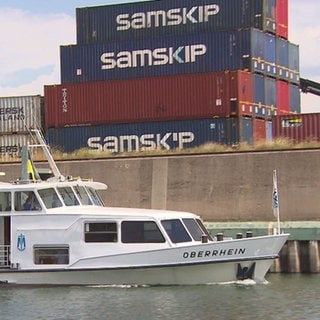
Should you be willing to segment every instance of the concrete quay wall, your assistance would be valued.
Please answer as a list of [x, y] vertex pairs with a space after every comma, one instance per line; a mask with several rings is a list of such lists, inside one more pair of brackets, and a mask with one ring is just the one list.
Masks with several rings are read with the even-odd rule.
[[[278, 177], [278, 186], [281, 221], [320, 221], [320, 149], [305, 150], [262, 152], [248, 152], [238, 153], [156, 157], [119, 158], [73, 161], [61, 161], [57, 162], [60, 171], [65, 175], [79, 176], [105, 182], [108, 186], [108, 190], [102, 193], [102, 197], [106, 204], [111, 206], [147, 208], [190, 211], [200, 215], [206, 222], [234, 222], [275, 221], [272, 210], [272, 172], [276, 168]], [[1, 181], [14, 179], [20, 175], [20, 164], [0, 164], [0, 171], [6, 172], [6, 177], [1, 177]]]

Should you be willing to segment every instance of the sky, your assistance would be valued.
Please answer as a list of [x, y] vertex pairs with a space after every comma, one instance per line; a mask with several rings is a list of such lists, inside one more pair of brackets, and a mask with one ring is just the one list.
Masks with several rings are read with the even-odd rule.
[[[43, 94], [43, 85], [60, 84], [60, 66], [59, 49], [60, 45], [76, 44], [76, 23], [75, 16], [76, 8], [90, 6], [113, 4], [139, 1], [112, 0], [7, 0], [0, 0], [0, 97]], [[289, 0], [289, 41], [299, 45], [300, 49], [300, 77], [320, 82], [320, 22], [319, 18], [320, 6], [320, 0]], [[320, 112], [320, 97], [309, 93], [307, 94], [301, 93], [301, 109], [302, 113]]]

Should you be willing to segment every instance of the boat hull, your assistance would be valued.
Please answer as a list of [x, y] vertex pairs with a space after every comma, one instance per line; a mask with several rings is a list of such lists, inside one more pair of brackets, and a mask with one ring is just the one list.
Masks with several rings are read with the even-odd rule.
[[126, 253], [82, 259], [64, 268], [51, 267], [44, 265], [30, 268], [26, 268], [17, 264], [16, 268], [0, 269], [0, 283], [6, 284], [29, 285], [150, 285], [195, 285], [228, 282], [249, 279], [262, 283], [272, 263], [278, 256], [279, 252], [288, 238], [288, 234], [267, 236], [241, 239], [218, 241], [196, 245], [137, 252]]
[[132, 268], [71, 270], [48, 270], [28, 271], [16, 270], [0, 271], [0, 283], [4, 284], [27, 285], [137, 285], [141, 286], [146, 285], [192, 285], [220, 283], [247, 279], [251, 279], [257, 282], [264, 282], [266, 274], [274, 259], [270, 258], [265, 260], [236, 261], [230, 262], [193, 264], [183, 265], [154, 267]]

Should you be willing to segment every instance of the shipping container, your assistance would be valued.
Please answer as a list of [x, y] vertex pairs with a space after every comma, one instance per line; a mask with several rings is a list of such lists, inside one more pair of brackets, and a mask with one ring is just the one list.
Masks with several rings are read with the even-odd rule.
[[308, 114], [284, 115], [275, 117], [272, 119], [273, 135], [273, 139], [280, 138], [287, 138], [296, 142], [320, 141], [320, 113], [310, 113]]
[[99, 126], [83, 126], [59, 128], [52, 128], [47, 131], [47, 139], [51, 147], [59, 148], [65, 152], [71, 152], [79, 149], [86, 148], [98, 151], [105, 151], [115, 153], [138, 151], [145, 151], [159, 149], [182, 149], [194, 147], [209, 143], [216, 143], [225, 144], [226, 138], [226, 118], [216, 118], [214, 119], [208, 119], [179, 121], [155, 122], [128, 124], [103, 125]]
[[277, 75], [276, 56], [276, 39], [275, 35], [271, 34], [265, 34], [264, 37], [265, 42], [266, 46], [265, 53], [266, 68], [266, 72], [265, 72], [267, 75], [276, 77]]
[[276, 0], [276, 35], [285, 39], [288, 39], [288, 0]]
[[285, 39], [278, 37], [276, 39], [276, 56], [277, 74], [279, 79], [284, 80], [288, 80], [290, 79], [289, 70], [289, 42]]
[[[170, 36], [142, 41], [132, 41], [85, 45], [78, 45], [60, 46], [61, 84], [73, 83], [147, 77], [206, 72], [215, 72], [227, 70], [245, 70], [253, 72], [268, 73], [265, 65], [275, 61], [268, 61], [265, 55], [266, 47], [266, 39], [268, 35], [256, 29], [248, 29], [236, 31], [225, 31], [203, 34], [175, 37]], [[274, 70], [272, 69], [270, 76], [274, 74]], [[269, 58], [274, 56], [269, 53]]]
[[37, 128], [41, 130], [43, 127], [43, 97], [39, 95], [33, 96], [27, 96], [5, 97], [0, 97], [0, 133], [11, 133], [16, 132], [20, 133], [27, 132], [31, 128]]
[[225, 117], [232, 115], [251, 115], [253, 110], [252, 103], [253, 97], [252, 74], [244, 71], [234, 71], [230, 72], [208, 73], [175, 76], [92, 82], [45, 86], [46, 127], [62, 127], [70, 125], [121, 123], [126, 123], [200, 118]]
[[288, 57], [289, 63], [289, 81], [293, 83], [299, 84], [300, 82], [299, 63], [299, 46], [295, 44], [291, 43], [289, 43], [288, 46], [288, 51], [289, 59]]
[[272, 140], [272, 120], [266, 120], [266, 140], [267, 142], [271, 142]]
[[267, 133], [266, 128], [266, 123], [267, 121], [263, 119], [253, 118], [253, 136], [254, 144], [266, 142], [266, 134]]
[[232, 145], [245, 144], [252, 145], [253, 143], [253, 118], [251, 117], [231, 117], [226, 119], [226, 141], [227, 145]]
[[51, 147], [60, 149], [64, 152], [72, 152], [84, 148], [100, 152], [108, 152], [115, 153], [148, 151], [159, 149], [167, 150], [178, 149], [185, 149], [199, 146], [210, 143], [225, 144], [235, 145], [241, 143], [252, 144], [252, 118], [238, 117], [226, 118], [200, 119], [141, 123], [104, 125], [96, 126], [82, 126], [58, 128], [52, 128], [48, 129], [46, 138]]
[[276, 0], [216, 0], [213, 2], [209, 0], [186, 0], [164, 0], [162, 1], [150, 1], [121, 4], [79, 8], [76, 9], [76, 31], [78, 44], [103, 43], [114, 41], [134, 40], [161, 37], [169, 35], [177, 36], [189, 34], [198, 34], [206, 32], [213, 32], [223, 30], [234, 30], [254, 27], [264, 31], [276, 33], [276, 26], [280, 23], [276, 23]]
[[265, 93], [265, 80], [263, 75], [259, 74], [253, 74], [253, 99], [254, 109], [253, 111], [254, 117], [262, 118], [266, 118], [266, 114]]
[[301, 105], [300, 90], [299, 86], [290, 83], [289, 86], [289, 93], [290, 113], [300, 113], [301, 111]]
[[278, 108], [277, 113], [279, 115], [289, 114], [290, 112], [290, 108], [289, 89], [289, 83], [285, 81], [279, 80], [277, 80], [277, 110]]
[[[25, 133], [9, 134], [3, 133], [1, 134], [0, 135], [0, 161], [9, 160], [17, 160], [20, 158], [21, 154], [21, 150], [22, 146], [33, 144], [35, 143], [30, 134], [29, 133]], [[34, 150], [32, 147], [31, 152], [35, 152], [35, 148]]]
[[276, 79], [268, 77], [264, 77], [265, 87], [265, 98], [266, 114], [266, 118], [270, 120], [272, 116], [277, 114], [277, 83]]

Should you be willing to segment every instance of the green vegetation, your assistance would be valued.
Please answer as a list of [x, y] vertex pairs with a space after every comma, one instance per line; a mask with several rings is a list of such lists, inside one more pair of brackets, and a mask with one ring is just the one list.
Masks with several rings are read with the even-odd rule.
[[[215, 143], [208, 143], [197, 147], [186, 149], [178, 149], [168, 150], [164, 149], [158, 150], [151, 150], [127, 152], [118, 153], [104, 152], [83, 148], [70, 153], [64, 153], [58, 149], [52, 147], [52, 152], [54, 160], [96, 159], [110, 158], [154, 156], [194, 154], [209, 153], [220, 153], [266, 151], [308, 149], [315, 149], [320, 148], [320, 141], [312, 141], [299, 143], [295, 143], [287, 139], [282, 138], [268, 142], [264, 141], [258, 142], [253, 145], [242, 143], [235, 145], [223, 145]], [[33, 159], [37, 161], [45, 160], [45, 159], [41, 152], [34, 151], [33, 155]], [[0, 158], [0, 162], [15, 162], [20, 160], [17, 158]]]
[[283, 139], [278, 139], [271, 142], [262, 141], [253, 145], [255, 146], [244, 143], [232, 146], [228, 145], [223, 145], [215, 143], [208, 143], [197, 147], [185, 149], [178, 149], [168, 150], [164, 149], [126, 152], [118, 153], [104, 152], [87, 149], [85, 148], [77, 150], [72, 153], [66, 154], [58, 150], [53, 150], [53, 155], [56, 160], [63, 159], [86, 159], [105, 158], [142, 156], [151, 156], [174, 155], [190, 154], [213, 153], [220, 153], [252, 151], [270, 151], [277, 150], [300, 149], [320, 148], [320, 141], [315, 141], [305, 142], [296, 144], [290, 140], [281, 138]]

